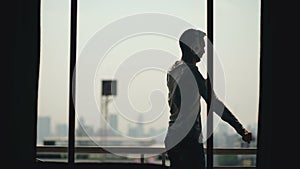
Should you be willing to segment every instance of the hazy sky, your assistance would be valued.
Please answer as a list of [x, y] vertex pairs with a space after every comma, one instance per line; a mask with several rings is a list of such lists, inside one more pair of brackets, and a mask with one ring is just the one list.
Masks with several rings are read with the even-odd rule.
[[[164, 68], [180, 58], [180, 52], [176, 38], [156, 34], [146, 33], [135, 36], [127, 37], [110, 49], [102, 60], [96, 60], [97, 69], [93, 73], [94, 77], [93, 86], [79, 84], [77, 115], [84, 117], [85, 123], [89, 125], [98, 126], [100, 118], [99, 112], [90, 106], [90, 100], [81, 100], [80, 96], [92, 91], [95, 96], [92, 101], [99, 105], [100, 99], [100, 83], [102, 79], [118, 79], [118, 94], [111, 103], [109, 108], [111, 113], [119, 114], [120, 132], [127, 133], [127, 126], [136, 124], [137, 118], [143, 116], [143, 122], [147, 128], [166, 128], [168, 121], [167, 92]], [[218, 61], [215, 66], [220, 72], [215, 78], [217, 92], [225, 103], [245, 126], [256, 123], [258, 115], [259, 73], [259, 66], [260, 8], [260, 0], [247, 1], [241, 0], [215, 0], [214, 19], [214, 46], [216, 57]], [[38, 111], [39, 116], [50, 116], [52, 121], [52, 127], [57, 124], [68, 123], [69, 48], [70, 4], [69, 0], [42, 0], [42, 6], [41, 27], [42, 31], [41, 52], [41, 58]], [[183, 20], [197, 28], [206, 31], [206, 1], [202, 0], [112, 0], [108, 1], [100, 0], [78, 0], [78, 33], [77, 52], [79, 60], [87, 55], [97, 57], [101, 49], [105, 47], [101, 39], [103, 30], [107, 27], [127, 17], [134, 15], [141, 15], [145, 13], [167, 15]], [[152, 65], [152, 69], [134, 69], [134, 58], [142, 58], [148, 55], [157, 60], [162, 66]], [[122, 105], [124, 95], [128, 96], [132, 112], [121, 112], [129, 105]], [[146, 59], [138, 61], [135, 64], [144, 64], [151, 67], [152, 62]], [[203, 63], [197, 64], [205, 75], [205, 57]], [[135, 77], [126, 76], [131, 70], [136, 72]], [[153, 19], [144, 22], [155, 22]], [[201, 115], [205, 119], [205, 112]], [[163, 69], [154, 69], [158, 67]], [[92, 45], [100, 45], [95, 47]]]

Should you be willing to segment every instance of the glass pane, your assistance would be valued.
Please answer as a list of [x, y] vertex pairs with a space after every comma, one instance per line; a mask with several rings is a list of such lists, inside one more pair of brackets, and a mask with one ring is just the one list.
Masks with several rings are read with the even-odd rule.
[[[37, 142], [37, 146], [68, 146], [68, 107], [69, 63], [69, 58], [70, 10], [70, 5], [69, 0], [41, 0], [41, 46], [40, 69], [38, 101]], [[41, 152], [37, 151], [37, 156], [40, 160], [63, 161], [67, 161], [67, 151], [64, 153], [55, 153]]]
[[[107, 1], [87, 0], [79, 0], [78, 7], [78, 50], [76, 94], [76, 111], [77, 115], [76, 132], [76, 146], [97, 146], [148, 147], [164, 147], [163, 142], [168, 124], [169, 116], [167, 101], [166, 71], [175, 60], [179, 60], [181, 56], [178, 40], [180, 34], [186, 29], [192, 27], [206, 31], [206, 13], [204, 0], [150, 0]], [[121, 153], [112, 150], [111, 154], [89, 154], [83, 158], [76, 156], [77, 162], [82, 160], [103, 161], [115, 160], [119, 161], [135, 161], [140, 158], [140, 154]], [[111, 95], [102, 92], [107, 89], [102, 81], [116, 81], [116, 94]], [[156, 163], [158, 154], [144, 154], [145, 160]], [[119, 158], [112, 157], [112, 154], [119, 155]], [[108, 89], [115, 87], [108, 85]]]
[[239, 166], [248, 167], [255, 167], [256, 165], [256, 155], [237, 155], [233, 154], [235, 155], [214, 155], [215, 164], [213, 165], [218, 166], [230, 166], [235, 167]]
[[[252, 132], [253, 140], [250, 144], [243, 142], [241, 138], [231, 126], [224, 122], [218, 117], [215, 117], [214, 124], [214, 148], [256, 148], [258, 113], [259, 89], [259, 71], [260, 49], [260, 0], [245, 1], [239, 0], [216, 0], [214, 8], [214, 46], [216, 55], [214, 71], [216, 72], [215, 78], [215, 88], [217, 93], [224, 102], [246, 129]], [[255, 166], [255, 158], [250, 155], [240, 156], [242, 155], [230, 155], [225, 156], [221, 155], [215, 155], [215, 165], [224, 165], [234, 161], [229, 159], [235, 159], [235, 164], [244, 166], [251, 165]]]

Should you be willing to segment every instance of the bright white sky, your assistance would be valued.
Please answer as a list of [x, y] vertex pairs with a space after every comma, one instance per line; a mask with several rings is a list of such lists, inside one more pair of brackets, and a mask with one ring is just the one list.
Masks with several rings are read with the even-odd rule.
[[[215, 67], [221, 67], [221, 75], [225, 79], [218, 80], [219, 75], [215, 76], [216, 89], [225, 103], [245, 126], [255, 124], [258, 116], [259, 72], [259, 65], [260, 9], [260, 0], [247, 1], [241, 0], [215, 0], [214, 47], [219, 63]], [[121, 130], [125, 135], [128, 126], [133, 124], [140, 114], [144, 115], [144, 121], [150, 122], [145, 126], [158, 129], [167, 127], [168, 119], [168, 108], [163, 111], [149, 116], [145, 112], [150, 111], [155, 105], [163, 106], [167, 103], [166, 96], [167, 92], [165, 80], [165, 75], [163, 71], [154, 69], [141, 72], [128, 84], [122, 85], [126, 79], [119, 71], [120, 76], [115, 75], [123, 64], [133, 55], [148, 49], [155, 49], [172, 55], [174, 60], [179, 59], [180, 53], [178, 42], [174, 39], [162, 36], [148, 34], [129, 38], [116, 45], [107, 55], [102, 63], [98, 63], [98, 68], [95, 74], [95, 85], [100, 85], [101, 80], [118, 77], [118, 92], [127, 89], [129, 98], [135, 113], [123, 112], [119, 119]], [[39, 116], [51, 116], [52, 130], [56, 124], [68, 123], [68, 116], [69, 44], [70, 0], [42, 0], [42, 6], [41, 27], [42, 31], [41, 52], [41, 58], [38, 111]], [[106, 26], [124, 17], [136, 14], [151, 13], [160, 13], [179, 18], [202, 30], [206, 31], [206, 0], [198, 0], [114, 0], [106, 1], [96, 0], [78, 0], [78, 58], [81, 54], [91, 44], [97, 43], [96, 35]], [[86, 125], [99, 126], [99, 113], [84, 105], [85, 101], [78, 98], [78, 104], [77, 114], [85, 119]], [[153, 90], [159, 91], [157, 95], [165, 97], [162, 104], [150, 97], [156, 94]], [[100, 93], [99, 88], [94, 86], [95, 101], [99, 103]], [[109, 108], [112, 113], [118, 113], [118, 108], [111, 104]], [[199, 64], [200, 69], [205, 74], [205, 66]], [[79, 95], [87, 89], [79, 88]], [[94, 42], [90, 41], [94, 38]]]

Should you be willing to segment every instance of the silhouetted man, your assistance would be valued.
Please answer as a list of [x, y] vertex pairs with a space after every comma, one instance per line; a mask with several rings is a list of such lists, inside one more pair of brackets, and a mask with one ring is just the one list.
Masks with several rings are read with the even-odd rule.
[[[205, 169], [205, 156], [203, 146], [202, 128], [200, 114], [201, 110], [200, 99], [203, 98], [208, 103], [210, 103], [210, 111], [213, 111], [234, 128], [236, 132], [240, 135], [245, 142], [250, 143], [252, 136], [251, 132], [247, 131], [243, 126], [225, 105], [216, 96], [213, 90], [208, 90], [210, 85], [209, 80], [203, 78], [196, 65], [197, 62], [200, 62], [201, 58], [205, 52], [205, 42], [204, 38], [206, 34], [199, 30], [193, 29], [189, 29], [184, 31], [179, 40], [179, 44], [182, 52], [181, 60], [175, 62], [168, 71], [167, 78], [167, 85], [169, 90], [168, 97], [168, 101], [170, 109], [170, 114], [168, 131], [165, 140], [165, 144], [167, 151], [168, 158], [170, 159], [170, 169]], [[209, 91], [211, 91], [211, 99], [209, 102], [208, 97]], [[207, 133], [208, 136], [212, 133]]]

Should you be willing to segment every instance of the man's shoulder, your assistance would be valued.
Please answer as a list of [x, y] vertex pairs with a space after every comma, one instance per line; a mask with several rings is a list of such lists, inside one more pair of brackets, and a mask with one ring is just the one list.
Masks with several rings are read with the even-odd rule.
[[181, 61], [176, 61], [169, 67], [168, 72], [169, 73], [174, 72], [174, 71], [179, 69], [177, 68], [180, 68], [183, 64], [183, 62]]
[[191, 71], [195, 73], [200, 73], [200, 72], [197, 66], [193, 64], [187, 63], [183, 61], [179, 60], [180, 61], [177, 61], [170, 66], [168, 70], [168, 74], [178, 72], [178, 71], [181, 72], [185, 72], [189, 71], [187, 72]]

